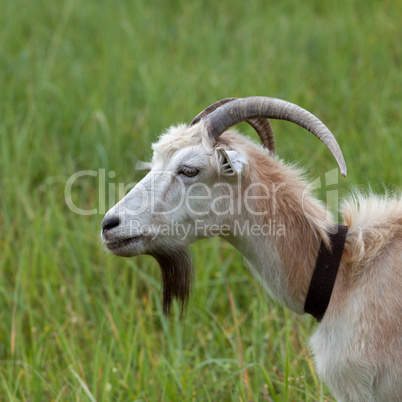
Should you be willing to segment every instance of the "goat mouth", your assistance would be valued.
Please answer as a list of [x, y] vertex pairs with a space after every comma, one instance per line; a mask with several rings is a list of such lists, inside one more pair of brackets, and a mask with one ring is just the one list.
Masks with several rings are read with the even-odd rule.
[[126, 247], [140, 242], [146, 238], [146, 236], [142, 235], [132, 237], [128, 238], [119, 240], [107, 242], [105, 244], [106, 247], [109, 251], [114, 252], [120, 249], [126, 248]]

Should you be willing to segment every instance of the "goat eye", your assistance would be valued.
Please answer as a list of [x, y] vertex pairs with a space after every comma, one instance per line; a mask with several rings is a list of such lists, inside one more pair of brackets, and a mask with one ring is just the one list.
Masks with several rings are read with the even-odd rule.
[[197, 175], [198, 175], [199, 171], [198, 169], [189, 167], [183, 166], [180, 171], [179, 173], [184, 175], [188, 177], [193, 177]]

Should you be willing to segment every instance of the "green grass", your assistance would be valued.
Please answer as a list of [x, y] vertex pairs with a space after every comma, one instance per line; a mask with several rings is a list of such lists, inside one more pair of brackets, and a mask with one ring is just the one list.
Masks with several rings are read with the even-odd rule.
[[[197, 271], [195, 286], [185, 321], [179, 323], [177, 311], [170, 321], [162, 317], [159, 273], [155, 260], [145, 256], [127, 260], [105, 254], [98, 239], [102, 214], [83, 216], [75, 214], [65, 205], [64, 190], [67, 179], [76, 171], [106, 169], [117, 173], [110, 183], [137, 181], [141, 177], [134, 169], [135, 161], [149, 158], [151, 144], [166, 126], [191, 119], [205, 106], [226, 96], [266, 95], [286, 99], [309, 109], [330, 127], [341, 143], [350, 173], [340, 186], [343, 193], [352, 184], [382, 190], [383, 185], [397, 187], [402, 180], [400, 116], [402, 79], [401, 2], [365, 0], [329, 2], [318, 1], [144, 1], [57, 1], [0, 0], [0, 400], [20, 401], [232, 400], [332, 401], [329, 391], [317, 378], [306, 342], [316, 324], [282, 309], [269, 299], [244, 268], [241, 256], [224, 242], [210, 239], [191, 246]], [[311, 136], [289, 123], [274, 122], [278, 153], [288, 161], [297, 161], [309, 169], [312, 179], [336, 166], [329, 152]], [[74, 202], [82, 208], [99, 208], [98, 177], [82, 177], [73, 186]]]

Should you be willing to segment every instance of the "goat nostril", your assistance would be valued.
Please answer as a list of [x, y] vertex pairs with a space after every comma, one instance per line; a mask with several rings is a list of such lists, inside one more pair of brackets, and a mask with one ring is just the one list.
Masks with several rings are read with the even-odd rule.
[[119, 225], [120, 224], [120, 220], [119, 217], [115, 216], [110, 217], [106, 218], [102, 221], [102, 226], [103, 230], [106, 230], [111, 229]]

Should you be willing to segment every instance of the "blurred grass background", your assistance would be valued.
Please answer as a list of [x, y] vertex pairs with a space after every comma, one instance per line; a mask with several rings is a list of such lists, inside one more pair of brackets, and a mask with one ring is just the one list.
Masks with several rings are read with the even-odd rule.
[[[381, 192], [384, 185], [397, 188], [402, 180], [400, 116], [402, 79], [402, 2], [395, 0], [318, 1], [215, 1], [75, 0], [57, 1], [0, 0], [0, 400], [23, 401], [234, 400], [331, 401], [330, 393], [317, 378], [306, 342], [316, 325], [311, 318], [300, 319], [270, 301], [244, 268], [241, 256], [222, 241], [208, 239], [191, 247], [198, 272], [186, 319], [180, 324], [177, 314], [170, 321], [162, 318], [158, 264], [147, 256], [126, 260], [105, 254], [98, 239], [103, 212], [87, 216], [73, 214], [64, 201], [64, 188], [69, 177], [78, 170], [115, 171], [114, 179], [106, 175], [107, 184], [128, 183], [141, 179], [134, 162], [150, 158], [150, 145], [167, 125], [190, 121], [202, 108], [218, 99], [230, 96], [266, 95], [286, 99], [309, 109], [328, 125], [341, 144], [350, 172], [339, 187], [344, 194], [350, 185], [370, 186]], [[278, 155], [307, 167], [312, 179], [336, 167], [333, 159], [323, 145], [292, 124], [274, 121]], [[73, 183], [73, 200], [81, 208], [99, 208], [99, 177], [85, 176]], [[256, 136], [244, 126], [249, 135]]]

